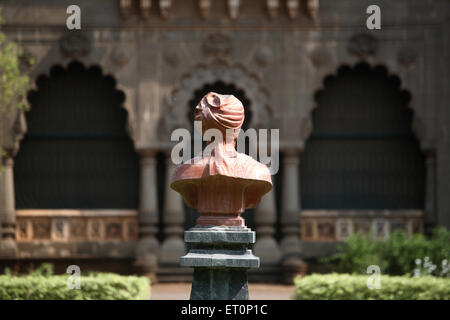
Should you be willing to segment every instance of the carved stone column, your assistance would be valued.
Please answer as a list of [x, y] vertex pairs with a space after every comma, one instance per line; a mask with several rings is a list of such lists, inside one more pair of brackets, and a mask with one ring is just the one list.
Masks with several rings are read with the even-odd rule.
[[138, 273], [149, 276], [154, 284], [156, 281], [156, 272], [158, 264], [157, 257], [158, 257], [159, 245], [156, 235], [158, 230], [158, 214], [157, 191], [157, 185], [156, 160], [154, 151], [141, 152], [140, 190], [139, 230], [139, 238], [137, 246], [135, 267]]
[[0, 154], [0, 167], [4, 166], [0, 173], [0, 257], [5, 258], [14, 258], [17, 254], [17, 245], [15, 239], [16, 222], [15, 215], [15, 201], [14, 178], [13, 166], [14, 164], [13, 158], [17, 153], [20, 141], [23, 137], [27, 129], [25, 118], [23, 110], [17, 110], [13, 109], [10, 113], [4, 113], [0, 115], [0, 146], [6, 154]]
[[283, 162], [283, 174], [282, 181], [283, 185], [282, 190], [282, 214], [281, 218], [282, 228], [282, 238], [281, 247], [284, 255], [299, 255], [301, 252], [301, 248], [299, 236], [300, 231], [299, 202], [300, 193], [299, 190], [299, 174], [298, 170], [299, 164], [299, 153], [291, 150], [285, 152]]
[[184, 212], [182, 199], [177, 192], [170, 188], [170, 180], [176, 167], [171, 160], [169, 151], [166, 157], [166, 164], [167, 168], [165, 188], [165, 194], [163, 218], [164, 226], [164, 234], [165, 238], [161, 248], [159, 258], [161, 264], [168, 265], [179, 266], [181, 256], [185, 254], [185, 247], [182, 235], [184, 230]]
[[3, 171], [0, 174], [0, 258], [15, 258], [17, 254], [17, 245], [15, 239], [15, 230], [16, 226], [15, 211], [14, 178], [13, 177], [13, 158], [11, 157], [2, 158]]
[[426, 155], [426, 183], [425, 187], [426, 191], [425, 198], [424, 226], [424, 231], [426, 235], [431, 235], [433, 229], [436, 224], [436, 196], [435, 198], [436, 190], [436, 158], [434, 152], [428, 152]]
[[295, 275], [304, 271], [305, 265], [301, 260], [302, 250], [300, 238], [300, 209], [299, 200], [300, 196], [299, 183], [299, 149], [289, 149], [284, 151], [282, 184], [283, 182], [282, 193], [282, 211], [281, 213], [282, 235], [281, 247], [283, 255], [283, 260], [282, 264], [284, 272], [284, 281], [290, 283]]
[[254, 220], [255, 220], [256, 231], [258, 235], [256, 243], [254, 246], [254, 252], [260, 259], [262, 267], [271, 267], [279, 264], [281, 259], [281, 254], [279, 246], [274, 237], [276, 220], [275, 193], [273, 188], [262, 199], [260, 203], [256, 208]]

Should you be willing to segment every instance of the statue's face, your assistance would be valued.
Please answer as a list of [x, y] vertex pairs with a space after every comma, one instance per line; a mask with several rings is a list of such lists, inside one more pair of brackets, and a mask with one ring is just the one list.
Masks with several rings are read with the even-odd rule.
[[231, 130], [231, 134], [236, 138], [244, 120], [244, 108], [241, 102], [237, 98], [232, 95], [222, 95], [212, 92], [211, 92], [204, 96], [196, 107], [194, 113], [194, 121], [201, 121], [202, 127], [202, 133], [209, 129], [217, 129], [221, 131], [224, 137], [227, 133], [226, 130]]
[[196, 107], [195, 109], [194, 118], [195, 121], [203, 121], [205, 118], [204, 110], [205, 112], [207, 108], [220, 108], [221, 102], [219, 95], [215, 93], [211, 92], [204, 96]]

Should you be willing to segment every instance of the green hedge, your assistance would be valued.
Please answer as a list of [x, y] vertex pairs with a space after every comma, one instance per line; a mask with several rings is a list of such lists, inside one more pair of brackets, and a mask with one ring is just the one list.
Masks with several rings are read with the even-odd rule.
[[[339, 247], [339, 252], [328, 258], [321, 259], [321, 261], [327, 263], [332, 270], [343, 273], [353, 273], [360, 274], [365, 273], [368, 265], [377, 265], [380, 267], [382, 274], [397, 275], [413, 274], [428, 275], [444, 277], [450, 276], [450, 269], [448, 265], [450, 262], [450, 231], [442, 227], [434, 230], [432, 237], [428, 240], [423, 234], [415, 234], [409, 237], [404, 231], [395, 231], [390, 234], [387, 240], [378, 240], [371, 237], [358, 233], [351, 236], [343, 243]], [[430, 261], [427, 265], [426, 260]]]
[[303, 277], [297, 277], [295, 280], [296, 291], [294, 299], [301, 300], [366, 300], [370, 299], [381, 300], [450, 300], [450, 278], [441, 278], [429, 276], [414, 278], [403, 276], [393, 276], [381, 275], [380, 282], [380, 289], [369, 289], [367, 285], [368, 275], [354, 275], [333, 273], [323, 275], [315, 274]]
[[106, 273], [98, 273], [96, 274], [89, 274], [85, 276], [81, 275], [80, 289], [69, 289], [67, 282], [70, 275], [36, 275], [36, 274], [20, 276], [0, 275], [0, 299], [5, 300], [67, 300], [79, 299], [96, 300], [120, 300], [149, 299], [150, 295], [150, 282], [148, 278], [132, 276], [124, 276]]

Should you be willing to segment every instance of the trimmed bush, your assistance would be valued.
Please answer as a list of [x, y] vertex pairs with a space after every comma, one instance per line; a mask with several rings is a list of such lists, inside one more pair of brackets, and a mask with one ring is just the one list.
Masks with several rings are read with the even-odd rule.
[[[351, 236], [343, 243], [339, 247], [339, 252], [328, 258], [321, 259], [321, 261], [327, 263], [334, 271], [346, 273], [354, 273], [359, 274], [366, 273], [366, 270], [369, 265], [379, 265], [383, 274], [396, 275], [414, 274], [416, 268], [420, 269], [420, 274], [425, 274], [444, 277], [450, 276], [447, 266], [450, 256], [450, 231], [442, 227], [434, 230], [432, 238], [428, 240], [423, 234], [415, 234], [409, 237], [404, 231], [395, 231], [390, 234], [387, 240], [378, 240], [371, 237], [358, 233]], [[426, 258], [437, 266], [433, 270], [427, 271], [424, 267], [417, 264]]]
[[107, 273], [92, 273], [87, 275], [81, 275], [80, 289], [69, 289], [68, 284], [69, 275], [59, 275], [35, 274], [20, 276], [0, 275], [0, 299], [5, 300], [77, 300], [83, 299], [90, 300], [138, 300], [149, 299], [150, 295], [150, 283], [149, 278], [133, 276], [124, 276]]
[[368, 275], [354, 275], [333, 273], [324, 275], [315, 274], [304, 277], [297, 277], [295, 280], [296, 292], [294, 298], [298, 300], [352, 300], [450, 300], [450, 279], [427, 276], [418, 278], [414, 278], [405, 276], [394, 276], [380, 275], [380, 289], [369, 289], [367, 285]]

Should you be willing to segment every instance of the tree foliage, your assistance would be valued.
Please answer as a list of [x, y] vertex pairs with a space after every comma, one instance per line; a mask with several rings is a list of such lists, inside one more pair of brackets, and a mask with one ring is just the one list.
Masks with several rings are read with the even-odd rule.
[[23, 51], [17, 44], [7, 40], [5, 35], [2, 30], [3, 21], [0, 8], [0, 112], [4, 113], [9, 111], [13, 108], [24, 109], [28, 108], [26, 99], [27, 93], [30, 89], [31, 85], [30, 77], [23, 72], [21, 65], [26, 64], [31, 64], [35, 62], [30, 59], [26, 62], [24, 59]]
[[[6, 126], [4, 125], [12, 120], [7, 117], [15, 110], [27, 110], [27, 93], [31, 87], [31, 81], [29, 77], [23, 70], [23, 65], [31, 65], [34, 63], [33, 59], [28, 59], [24, 57], [23, 50], [16, 44], [7, 40], [4, 32], [2, 32], [3, 21], [2, 14], [2, 9], [0, 6], [0, 126]], [[0, 131], [0, 174], [4, 170], [3, 163], [3, 159], [8, 155], [2, 146], [3, 139], [1, 135], [4, 133], [2, 128]]]

